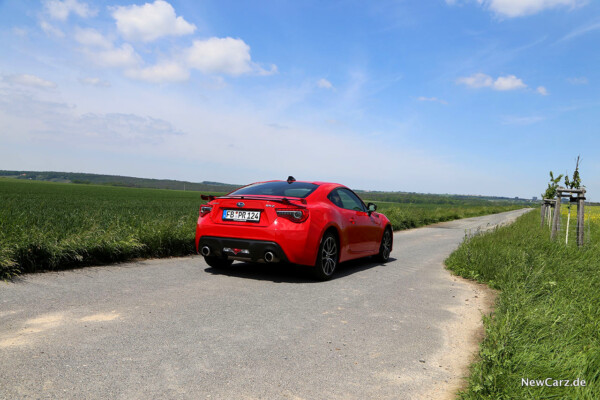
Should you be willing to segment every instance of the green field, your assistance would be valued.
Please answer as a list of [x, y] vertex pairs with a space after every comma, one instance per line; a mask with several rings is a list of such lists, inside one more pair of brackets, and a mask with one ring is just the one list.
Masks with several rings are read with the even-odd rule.
[[521, 204], [514, 204], [501, 202], [479, 201], [466, 201], [459, 204], [434, 204], [422, 203], [414, 204], [377, 202], [378, 207], [378, 211], [384, 213], [390, 220], [395, 230], [401, 230], [414, 228], [435, 223], [496, 213], [512, 210], [524, 208], [525, 206]]
[[[199, 193], [186, 191], [132, 188], [32, 181], [1, 178], [0, 183], [0, 279], [6, 279], [19, 273], [70, 268], [82, 266], [103, 264], [141, 257], [161, 257], [187, 255], [195, 251], [193, 242], [198, 209], [201, 202]], [[461, 204], [417, 204], [379, 203], [379, 210], [387, 214], [396, 229], [405, 229], [441, 221], [471, 216], [488, 214], [522, 207], [522, 205], [495, 203], [480, 201]]]
[[[469, 238], [446, 261], [448, 268], [462, 276], [483, 282], [500, 291], [493, 317], [484, 318], [486, 336], [480, 348], [480, 359], [472, 366], [468, 389], [460, 396], [465, 399], [600, 399], [600, 250], [600, 207], [585, 207], [590, 217], [586, 219], [585, 231], [587, 236], [583, 248], [576, 248], [573, 219], [569, 244], [565, 244], [564, 229], [556, 242], [551, 241], [548, 227], [540, 228], [540, 213], [536, 211], [527, 214], [510, 226], [500, 228], [491, 233]], [[540, 387], [522, 386], [522, 378], [540, 380], [568, 380], [584, 379], [587, 387]], [[563, 216], [562, 226], [566, 226], [566, 217]]]

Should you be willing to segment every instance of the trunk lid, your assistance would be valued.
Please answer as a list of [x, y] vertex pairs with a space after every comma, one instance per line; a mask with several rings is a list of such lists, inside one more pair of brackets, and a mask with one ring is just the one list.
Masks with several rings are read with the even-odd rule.
[[[267, 197], [241, 196], [239, 197], [223, 197], [217, 198], [210, 202], [213, 208], [209, 215], [212, 221], [217, 224], [240, 226], [266, 227], [272, 224], [277, 217], [276, 209], [295, 208], [305, 208], [299, 199], [292, 198], [287, 200], [281, 197]], [[256, 213], [260, 213], [258, 221], [248, 220], [237, 220], [240, 219], [249, 219], [256, 217]]]

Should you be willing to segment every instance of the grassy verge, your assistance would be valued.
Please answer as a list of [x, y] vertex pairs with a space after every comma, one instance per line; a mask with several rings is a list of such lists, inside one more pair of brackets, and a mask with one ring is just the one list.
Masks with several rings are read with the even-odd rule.
[[[586, 246], [580, 249], [575, 246], [573, 235], [568, 246], [564, 243], [564, 232], [560, 241], [550, 242], [548, 228], [540, 228], [539, 213], [534, 211], [525, 215], [512, 225], [500, 228], [490, 233], [469, 238], [446, 261], [448, 268], [461, 276], [483, 282], [501, 291], [493, 317], [484, 318], [486, 336], [480, 348], [479, 361], [472, 365], [468, 389], [460, 395], [464, 399], [543, 399], [600, 399], [600, 311], [598, 306], [600, 302], [600, 226], [591, 218], [586, 230], [588, 237]], [[522, 379], [547, 380], [574, 380], [578, 378], [586, 381], [586, 387], [535, 387], [522, 385]], [[591, 207], [587, 210], [594, 214], [600, 211]]]
[[[7, 279], [20, 273], [63, 269], [122, 261], [139, 257], [158, 257], [188, 255], [194, 252], [194, 235], [199, 206], [202, 202], [198, 192], [70, 184], [8, 179], [0, 179], [0, 279]], [[397, 229], [404, 229], [441, 221], [508, 210], [519, 207], [514, 205], [501, 206], [493, 205], [442, 205], [382, 203], [379, 209], [388, 215]]]

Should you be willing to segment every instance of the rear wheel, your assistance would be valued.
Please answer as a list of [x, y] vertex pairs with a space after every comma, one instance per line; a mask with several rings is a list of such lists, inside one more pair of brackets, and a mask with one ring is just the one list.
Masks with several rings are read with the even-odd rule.
[[314, 274], [316, 279], [325, 281], [331, 279], [337, 266], [339, 257], [338, 245], [337, 240], [334, 234], [328, 231], [323, 237], [320, 245], [316, 263], [314, 270]]
[[225, 257], [205, 256], [204, 258], [206, 263], [211, 267], [214, 268], [225, 268], [231, 266], [234, 260], [230, 260]]
[[388, 262], [392, 248], [393, 242], [393, 235], [391, 230], [389, 227], [385, 229], [380, 246], [379, 252], [376, 257], [377, 260], [381, 262]]

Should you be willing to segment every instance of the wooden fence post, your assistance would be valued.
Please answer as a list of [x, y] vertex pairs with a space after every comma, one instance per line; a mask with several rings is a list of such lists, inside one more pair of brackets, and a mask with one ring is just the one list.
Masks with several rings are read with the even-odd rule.
[[582, 246], [584, 243], [584, 210], [585, 192], [584, 188], [583, 193], [579, 194], [578, 198], [577, 211], [577, 242], [578, 246]]
[[543, 228], [545, 220], [546, 206], [545, 201], [541, 206], [541, 227]]
[[560, 230], [560, 221], [561, 213], [560, 215], [561, 197], [561, 192], [559, 191], [557, 195], [555, 204], [554, 215], [552, 226], [551, 235], [551, 239], [555, 239], [559, 230]]

